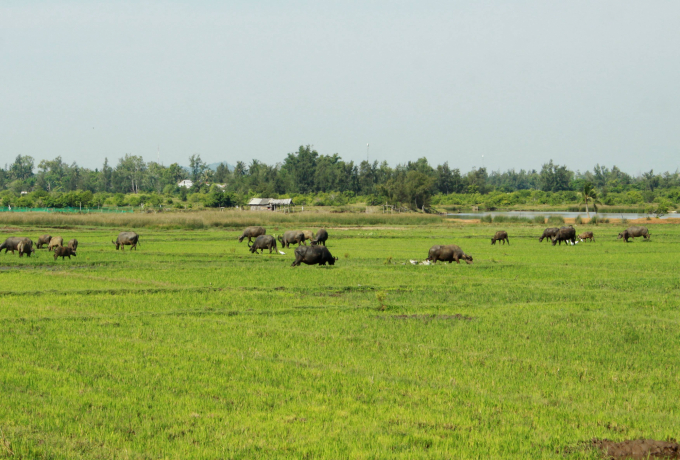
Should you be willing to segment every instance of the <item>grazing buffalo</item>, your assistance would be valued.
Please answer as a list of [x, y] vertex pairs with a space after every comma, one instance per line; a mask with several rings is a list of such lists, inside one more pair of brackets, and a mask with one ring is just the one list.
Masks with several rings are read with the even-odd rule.
[[427, 260], [436, 263], [437, 260], [451, 263], [454, 261], [459, 264], [461, 259], [466, 261], [467, 264], [471, 264], [474, 259], [470, 256], [465, 254], [459, 246], [455, 245], [436, 245], [431, 247], [429, 251]]
[[59, 259], [57, 258], [61, 256], [63, 261], [65, 257], [69, 257], [70, 260], [72, 255], [73, 256], [77, 256], [76, 251], [73, 249], [69, 247], [57, 247], [54, 251], [54, 260], [55, 260]]
[[77, 239], [74, 238], [69, 241], [67, 246], [73, 250], [74, 251], [76, 251], [78, 246], [78, 242]]
[[309, 265], [326, 265], [327, 262], [330, 265], [334, 265], [337, 258], [332, 256], [328, 249], [324, 246], [315, 246], [298, 246], [295, 251], [295, 260], [290, 266], [298, 266], [302, 263]]
[[134, 248], [136, 250], [139, 243], [139, 235], [134, 232], [120, 232], [115, 242], [113, 240], [112, 243], [116, 246], [116, 250], [120, 249], [124, 251], [124, 245], [131, 245], [130, 251]]
[[40, 236], [36, 244], [36, 249], [41, 249], [44, 245], [48, 245], [52, 238], [51, 235], [46, 234], [41, 236]]
[[305, 238], [305, 240], [309, 240], [309, 241], [313, 240], [314, 236], [313, 232], [309, 230], [303, 230], [302, 233], [304, 234]]
[[53, 237], [50, 241], [48, 247], [48, 251], [52, 251], [54, 248], [63, 246], [63, 238], [61, 237]]
[[578, 237], [581, 241], [590, 240], [592, 243], [594, 240], [594, 235], [592, 231], [587, 231], [589, 232], [584, 232], [579, 235]]
[[314, 245], [322, 244], [326, 247], [326, 241], [328, 238], [328, 234], [326, 230], [324, 229], [319, 229], [316, 235], [316, 237], [311, 240], [311, 244]]
[[504, 245], [506, 241], [509, 246], [509, 240], [507, 232], [503, 231], [497, 231], [495, 235], [493, 236], [491, 240], [491, 244], [494, 245], [496, 241], [501, 241]]
[[541, 242], [545, 239], [551, 240], [553, 236], [557, 234], [559, 232], [559, 228], [555, 227], [553, 228], [546, 228], [543, 233], [539, 239], [539, 242]]
[[572, 225], [567, 227], [561, 227], [557, 234], [552, 237], [552, 245], [554, 246], [559, 242], [560, 246], [562, 241], [566, 243], [571, 242], [572, 245], [575, 244], [576, 233]]
[[242, 242], [246, 238], [248, 238], [248, 245], [250, 246], [252, 239], [266, 234], [266, 229], [260, 226], [251, 226], [253, 227], [248, 227], [243, 231], [242, 235], [238, 239], [238, 243]]
[[22, 257], [25, 253], [29, 258], [34, 251], [35, 253], [35, 249], [33, 249], [33, 243], [31, 239], [29, 238], [21, 238], [21, 239], [17, 247], [19, 253], [19, 257]]
[[278, 236], [278, 241], [281, 243], [282, 247], [289, 247], [290, 244], [298, 244], [298, 246], [301, 244], [307, 245], [305, 244], [306, 237], [302, 231], [286, 231], [282, 236]]
[[11, 251], [14, 255], [14, 251], [18, 249], [18, 244], [21, 242], [22, 238], [20, 237], [8, 237], [0, 246], [0, 251], [5, 248], [5, 254], [9, 251]]
[[273, 236], [267, 235], [261, 235], [256, 238], [254, 242], [250, 247], [251, 253], [255, 253], [259, 250], [261, 251], [260, 254], [262, 254], [265, 249], [269, 249], [269, 253], [271, 254], [273, 249], [276, 253], [277, 249], [277, 245], [276, 240]]
[[623, 232], [618, 234], [618, 239], [623, 239], [627, 243], [629, 238], [641, 237], [641, 236], [645, 239], [650, 239], [651, 235], [646, 227], [638, 226], [630, 227]]

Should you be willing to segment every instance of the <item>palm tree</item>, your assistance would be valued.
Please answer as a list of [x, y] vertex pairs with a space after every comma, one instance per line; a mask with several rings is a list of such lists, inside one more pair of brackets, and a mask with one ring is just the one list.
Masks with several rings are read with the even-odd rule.
[[583, 190], [581, 194], [582, 199], [586, 207], [587, 217], [590, 218], [588, 205], [589, 201], [592, 201], [595, 212], [597, 212], [597, 205], [602, 203], [598, 200], [597, 196], [597, 192], [595, 188], [592, 183], [586, 182], [583, 187]]

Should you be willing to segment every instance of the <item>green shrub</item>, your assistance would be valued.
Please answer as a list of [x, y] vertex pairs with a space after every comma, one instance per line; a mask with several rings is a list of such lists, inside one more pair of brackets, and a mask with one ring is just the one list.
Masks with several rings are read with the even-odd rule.
[[575, 224], [579, 225], [582, 224], [582, 219], [580, 215], [577, 215], [575, 219]]
[[491, 215], [484, 215], [486, 216], [482, 216], [480, 220], [483, 223], [492, 223], [493, 221], [493, 219]]
[[597, 215], [594, 215], [590, 220], [590, 222], [589, 223], [593, 225], [599, 225], [597, 224], [601, 221], [600, 220]]
[[533, 222], [537, 224], [545, 224], [546, 219], [545, 216], [536, 216], [533, 218]]
[[526, 217], [512, 216], [496, 216], [492, 219], [494, 223], [530, 223], [533, 221], [532, 220]]
[[566, 222], [562, 216], [550, 216], [548, 219], [548, 224], [556, 225], [563, 224]]

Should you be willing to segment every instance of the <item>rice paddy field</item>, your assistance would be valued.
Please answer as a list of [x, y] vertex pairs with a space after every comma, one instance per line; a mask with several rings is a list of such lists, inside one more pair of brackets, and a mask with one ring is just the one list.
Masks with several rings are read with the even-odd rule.
[[[591, 439], [678, 439], [680, 432], [680, 228], [676, 225], [649, 225], [652, 239], [626, 244], [616, 238], [623, 225], [577, 226], [577, 231], [594, 230], [596, 242], [557, 246], [537, 241], [545, 224], [455, 224], [440, 219], [367, 226], [329, 224], [328, 249], [339, 259], [335, 266], [292, 266], [294, 248], [282, 250], [287, 254], [250, 254], [246, 243], [237, 243], [241, 228], [222, 226], [192, 229], [79, 224], [69, 215], [69, 224], [53, 228], [28, 221], [2, 225], [2, 237], [52, 235], [79, 239], [78, 257], [57, 261], [43, 248], [29, 258], [0, 253], [0, 459], [136, 459], [301, 458], [403, 459], [466, 458], [569, 459], [602, 458], [601, 452], [590, 447]], [[475, 259], [473, 264], [411, 265], [409, 259], [424, 260], [434, 244], [457, 244]], [[137, 251], [116, 251], [111, 242], [120, 230], [137, 230], [141, 243]], [[319, 227], [269, 222], [267, 234]], [[501, 228], [509, 233], [510, 245], [491, 245], [490, 237]]]

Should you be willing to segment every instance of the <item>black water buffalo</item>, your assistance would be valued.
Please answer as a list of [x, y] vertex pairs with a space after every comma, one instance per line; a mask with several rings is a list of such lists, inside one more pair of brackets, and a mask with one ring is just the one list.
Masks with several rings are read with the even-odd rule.
[[63, 261], [65, 257], [69, 257], [70, 260], [72, 255], [73, 256], [77, 256], [76, 251], [69, 247], [65, 247], [61, 246], [62, 247], [56, 247], [54, 251], [54, 260], [55, 260], [59, 259], [57, 258], [61, 256]]
[[561, 227], [557, 234], [552, 237], [552, 245], [554, 246], [559, 242], [560, 246], [562, 241], [569, 243], [575, 244], [576, 233], [574, 228], [570, 226], [566, 227]]
[[429, 251], [427, 260], [436, 263], [437, 260], [451, 263], [454, 261], [459, 264], [461, 260], [465, 260], [467, 264], [471, 264], [474, 259], [470, 256], [465, 254], [459, 246], [455, 245], [436, 245], [431, 247]]
[[252, 239], [266, 234], [266, 229], [260, 226], [251, 226], [253, 227], [248, 227], [243, 231], [242, 235], [238, 239], [238, 243], [242, 242], [246, 238], [248, 238], [248, 245], [250, 246]]
[[555, 227], [553, 228], [546, 228], [543, 233], [539, 238], [539, 242], [541, 242], [545, 239], [551, 240], [553, 236], [557, 234], [559, 232], [559, 228]]
[[316, 235], [316, 237], [311, 240], [311, 244], [314, 245], [322, 244], [326, 247], [326, 241], [328, 238], [328, 234], [326, 230], [324, 229], [319, 229]]
[[116, 246], [116, 250], [120, 249], [124, 251], [124, 245], [131, 245], [130, 251], [134, 248], [136, 250], [139, 243], [139, 235], [134, 232], [120, 232], [115, 242], [113, 240], [112, 243]]
[[71, 248], [74, 251], [76, 251], [78, 246], [78, 242], [77, 239], [74, 238], [69, 241], [67, 247]]
[[29, 238], [21, 238], [21, 239], [17, 247], [19, 253], [19, 257], [22, 257], [25, 253], [29, 258], [34, 251], [35, 253], [35, 249], [33, 247], [33, 243], [31, 239]]
[[278, 241], [281, 243], [282, 247], [289, 247], [290, 244], [298, 244], [298, 246], [302, 244], [306, 245], [305, 241], [306, 239], [304, 233], [301, 231], [286, 231], [282, 236], [278, 236]]
[[61, 237], [53, 237], [50, 241], [48, 247], [48, 251], [52, 251], [54, 248], [63, 246], [63, 238]]
[[255, 253], [259, 250], [263, 253], [265, 249], [269, 249], [269, 252], [271, 255], [272, 251], [278, 252], [276, 240], [273, 236], [267, 235], [261, 235], [256, 238], [254, 242], [250, 247], [251, 253]]
[[50, 240], [51, 242], [52, 236], [47, 234], [46, 234], [41, 236], [40, 236], [36, 244], [36, 249], [41, 249], [43, 245], [49, 245]]
[[18, 244], [21, 242], [22, 238], [20, 237], [8, 237], [0, 246], [0, 251], [5, 248], [5, 254], [9, 251], [11, 251], [14, 255], [14, 251], [18, 249]]
[[592, 242], [594, 242], [594, 235], [592, 231], [588, 231], [580, 234], [578, 237], [581, 241], [589, 240]]
[[496, 241], [501, 241], [504, 245], [506, 241], [509, 246], [509, 240], [507, 232], [503, 231], [497, 231], [495, 235], [491, 239], [491, 244], [494, 245]]
[[330, 265], [334, 265], [338, 257], [333, 257], [328, 249], [324, 246], [315, 246], [298, 246], [295, 251], [295, 260], [290, 266], [298, 266], [302, 263], [309, 265], [326, 265], [327, 262]]
[[618, 239], [624, 239], [624, 242], [629, 242], [628, 239], [630, 238], [634, 239], [636, 237], [641, 237], [641, 236], [645, 239], [650, 239], [651, 235], [646, 227], [638, 226], [630, 227], [623, 232], [618, 234]]

